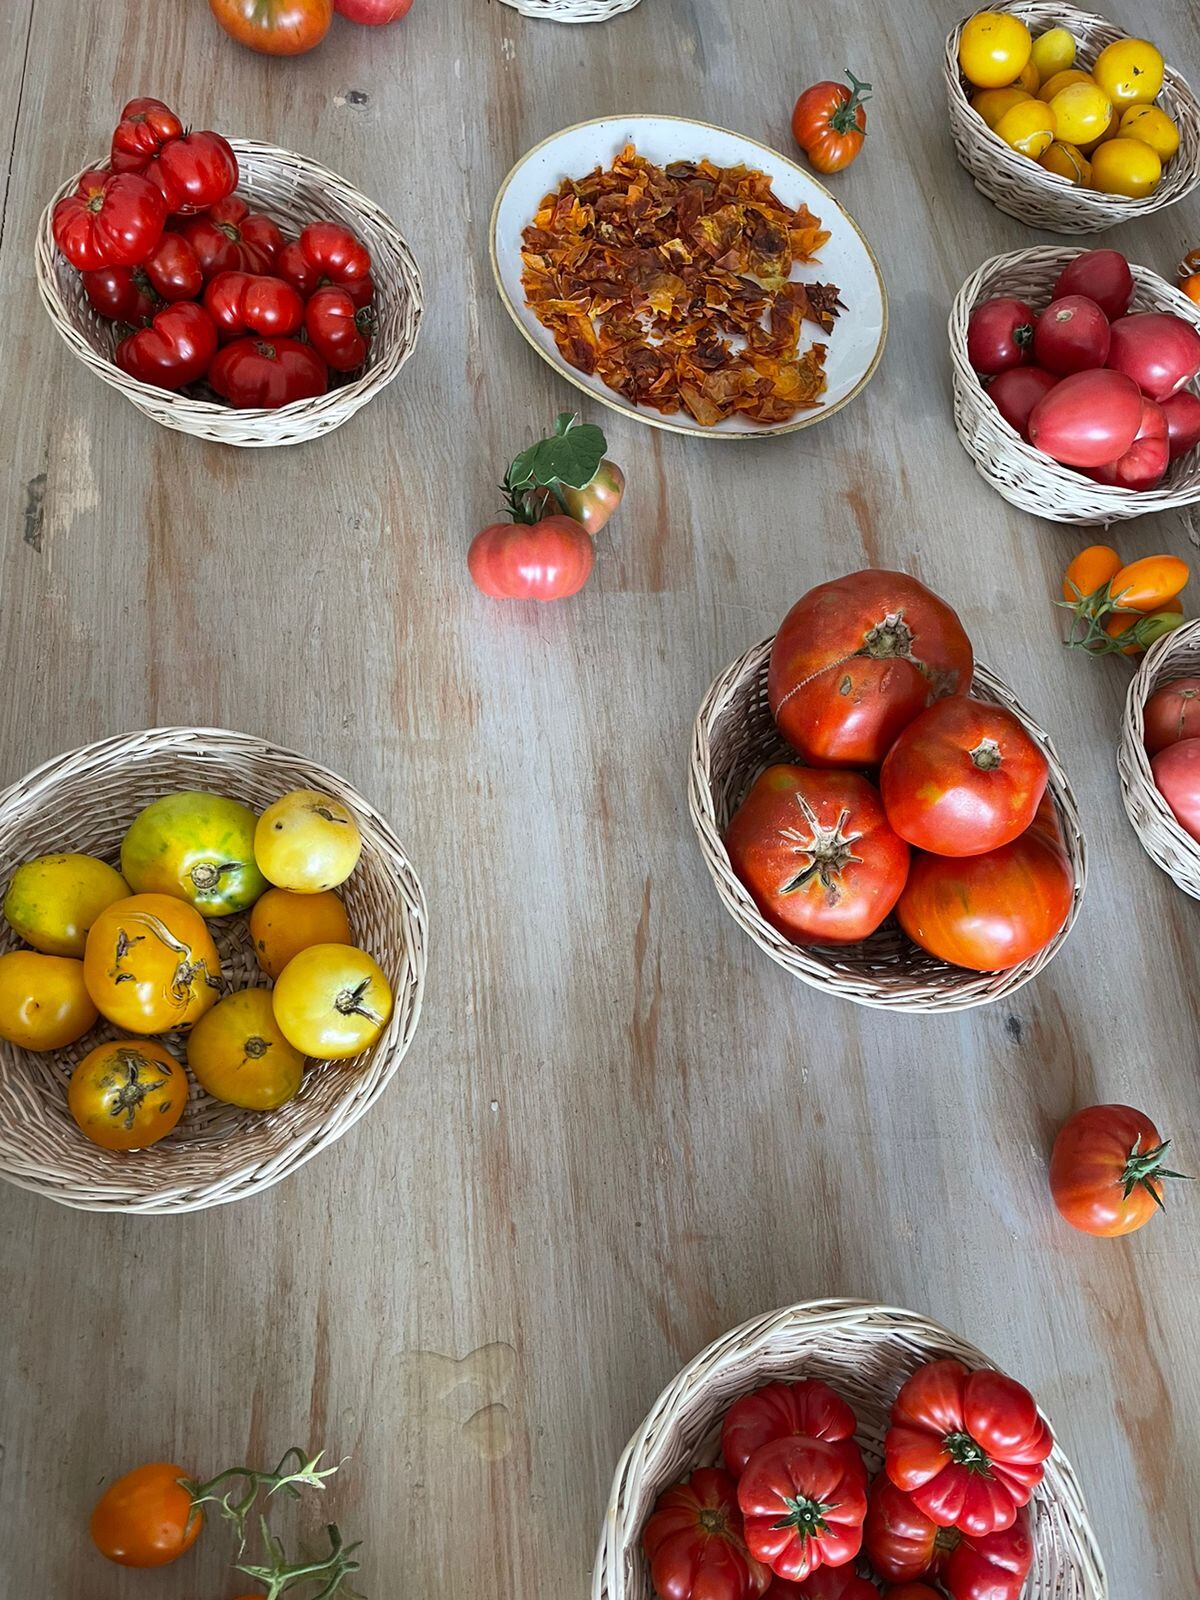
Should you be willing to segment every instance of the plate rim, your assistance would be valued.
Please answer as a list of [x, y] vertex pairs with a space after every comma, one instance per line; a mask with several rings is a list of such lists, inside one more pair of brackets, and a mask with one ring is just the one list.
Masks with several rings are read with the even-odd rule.
[[[724, 441], [753, 441], [797, 432], [830, 418], [856, 398], [871, 380], [882, 359], [889, 335], [889, 304], [887, 290], [878, 259], [865, 233], [851, 213], [811, 173], [778, 150], [738, 131], [692, 118], [648, 112], [611, 113], [565, 126], [529, 148], [512, 164], [497, 192], [489, 221], [488, 248], [493, 277], [501, 300], [516, 328], [537, 355], [577, 389], [619, 415], [690, 438], [699, 437]], [[500, 206], [518, 170], [543, 149], [568, 134], [604, 123], [638, 119], [681, 124], [740, 139], [794, 169], [828, 199], [858, 236], [876, 279], [882, 310], [880, 334], [872, 359], [856, 385], [835, 403], [804, 414], [800, 419], [751, 431], [706, 429], [696, 422], [684, 426], [657, 412], [651, 415], [638, 406], [594, 392], [560, 357], [553, 356], [532, 337], [508, 292], [500, 270], [496, 246]]]

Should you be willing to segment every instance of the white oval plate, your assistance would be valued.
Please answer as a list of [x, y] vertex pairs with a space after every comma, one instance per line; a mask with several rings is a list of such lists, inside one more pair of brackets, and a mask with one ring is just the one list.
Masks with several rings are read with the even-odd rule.
[[[491, 261], [504, 306], [535, 350], [573, 384], [608, 407], [657, 427], [700, 437], [765, 437], [793, 432], [822, 421], [851, 400], [869, 381], [882, 355], [887, 333], [887, 297], [878, 263], [858, 225], [821, 184], [789, 159], [745, 136], [707, 124], [663, 116], [638, 115], [597, 119], [562, 130], [526, 154], [509, 173], [497, 196], [491, 220]], [[832, 234], [816, 262], [794, 267], [795, 278], [837, 284], [845, 307], [829, 337], [812, 326], [810, 342], [819, 339], [827, 344], [827, 389], [820, 407], [802, 412], [787, 423], [764, 426], [737, 414], [712, 426], [701, 426], [683, 410], [668, 418], [654, 409], [629, 403], [597, 377], [584, 374], [562, 360], [551, 333], [526, 305], [522, 282], [521, 240], [542, 199], [568, 177], [580, 178], [599, 166], [607, 167], [627, 143], [655, 164], [706, 158], [720, 166], [745, 165], [768, 174], [781, 201], [795, 208], [803, 201]]]

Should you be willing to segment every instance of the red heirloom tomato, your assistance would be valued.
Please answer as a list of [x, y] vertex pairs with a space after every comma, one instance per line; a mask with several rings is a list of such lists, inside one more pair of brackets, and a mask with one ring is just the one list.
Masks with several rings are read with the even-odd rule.
[[56, 244], [68, 261], [80, 270], [96, 270], [111, 266], [135, 266], [143, 260], [160, 240], [168, 211], [160, 191], [138, 174], [111, 174], [105, 171], [89, 171], [80, 178], [75, 193], [60, 200], [54, 208], [52, 229]]
[[1147, 398], [1160, 403], [1187, 385], [1200, 371], [1200, 335], [1191, 324], [1172, 314], [1149, 312], [1123, 317], [1112, 325], [1108, 366], [1132, 379]]
[[313, 398], [325, 393], [328, 385], [328, 374], [324, 363], [311, 347], [293, 338], [284, 337], [267, 339], [246, 337], [224, 346], [213, 360], [209, 375], [211, 386], [235, 408], [256, 408], [275, 409], [302, 399]]
[[118, 344], [114, 357], [119, 367], [139, 381], [165, 389], [176, 390], [196, 381], [207, 373], [217, 350], [218, 338], [215, 324], [204, 308], [193, 302], [180, 302], [169, 306], [155, 314], [150, 326], [128, 336]]
[[834, 1448], [817, 1440], [793, 1438], [780, 1438], [761, 1447], [749, 1460], [737, 1486], [738, 1503], [743, 1515], [746, 1542], [752, 1555], [770, 1566], [775, 1575], [798, 1582], [823, 1565], [837, 1567], [853, 1560], [862, 1545], [862, 1525], [866, 1510], [865, 1480]]
[[1061, 380], [1034, 408], [1029, 418], [1028, 433], [1029, 442], [1059, 463], [1082, 468], [1098, 468], [1120, 457], [1132, 445], [1142, 419], [1142, 396], [1136, 383], [1123, 373], [1101, 369], [1073, 374]]
[[742, 1517], [738, 1508], [736, 1486], [726, 1473], [712, 1467], [695, 1470], [690, 1477], [661, 1494], [643, 1532], [643, 1546], [650, 1564], [653, 1587], [662, 1600], [756, 1600], [765, 1593], [772, 1574], [750, 1555], [744, 1539]]
[[594, 549], [591, 539], [579, 523], [568, 516], [555, 514], [533, 523], [496, 523], [482, 530], [473, 540], [468, 553], [468, 566], [473, 581], [483, 593], [493, 598], [550, 601], [574, 595], [584, 587], [594, 565]]
[[1073, 1114], [1061, 1128], [1053, 1146], [1049, 1174], [1051, 1192], [1058, 1211], [1075, 1228], [1095, 1236], [1114, 1237], [1137, 1231], [1162, 1208], [1162, 1180], [1184, 1176], [1164, 1167], [1170, 1141], [1162, 1141], [1156, 1126], [1141, 1111], [1119, 1104], [1089, 1106]]
[[1031, 306], [1017, 299], [1001, 297], [987, 301], [976, 307], [969, 318], [967, 344], [969, 361], [974, 370], [982, 375], [994, 375], [1014, 367], [1032, 362], [1036, 316]]
[[203, 285], [203, 271], [192, 247], [180, 234], [169, 230], [163, 234], [158, 244], [144, 262], [142, 268], [152, 288], [163, 299], [169, 302], [199, 298]]
[[877, 790], [858, 773], [815, 770], [780, 763], [764, 770], [728, 824], [724, 840], [733, 869], [749, 891], [763, 916], [788, 939], [801, 946], [858, 943], [877, 929], [894, 907], [905, 883], [910, 851], [889, 825]]
[[1200, 841], [1200, 738], [1188, 738], [1169, 746], [1153, 757], [1151, 768], [1155, 783], [1178, 823], [1192, 838]]
[[922, 1582], [912, 1582], [890, 1587], [884, 1591], [884, 1600], [943, 1600], [942, 1595], [937, 1590]]
[[836, 1567], [823, 1565], [799, 1583], [776, 1577], [763, 1600], [879, 1600], [879, 1592], [871, 1582], [858, 1576], [851, 1565]]
[[110, 267], [81, 273], [81, 280], [87, 299], [99, 315], [131, 324], [135, 327], [147, 326], [161, 304], [142, 268]]
[[1033, 1547], [1024, 1516], [1021, 1512], [1010, 1527], [987, 1534], [979, 1535], [955, 1531], [953, 1547], [939, 1566], [939, 1581], [952, 1600], [1018, 1600], [1033, 1562]]
[[885, 1473], [880, 1473], [871, 1486], [864, 1528], [864, 1550], [878, 1576], [892, 1583], [904, 1582], [925, 1576], [934, 1570], [939, 1551], [939, 1527], [905, 1492], [894, 1485]]
[[265, 336], [286, 336], [296, 332], [304, 322], [304, 304], [297, 292], [282, 279], [231, 271], [219, 273], [210, 280], [204, 292], [203, 304], [213, 318], [223, 341], [253, 332]]
[[1167, 421], [1169, 458], [1173, 460], [1188, 453], [1200, 443], [1200, 397], [1188, 390], [1181, 390], [1161, 403], [1161, 409]]
[[304, 327], [309, 341], [331, 368], [339, 372], [350, 372], [363, 365], [369, 351], [374, 321], [372, 306], [357, 308], [351, 296], [345, 289], [330, 285], [316, 290], [303, 308]]
[[954, 610], [924, 585], [903, 573], [868, 569], [812, 589], [792, 607], [779, 629], [771, 652], [768, 685], [769, 704], [781, 734], [808, 764], [819, 767], [878, 767], [901, 729], [937, 697], [969, 689], [974, 667], [971, 645]]
[[167, 140], [182, 137], [184, 130], [182, 122], [162, 101], [151, 97], [137, 97], [125, 105], [111, 141], [111, 170], [116, 171], [141, 171], [144, 163], [157, 154]]
[[970, 1534], [986, 1534], [1011, 1527], [1043, 1476], [1043, 1464], [1053, 1446], [1053, 1438], [1028, 1390], [1004, 1374], [987, 1369], [971, 1371], [960, 1361], [945, 1359], [925, 1364], [904, 1383], [894, 1403], [885, 1443], [886, 1475], [941, 1527], [955, 1526]]
[[1116, 250], [1100, 249], [1082, 253], [1064, 267], [1054, 286], [1053, 298], [1057, 300], [1068, 295], [1083, 295], [1095, 302], [1110, 321], [1124, 315], [1133, 295], [1134, 283], [1127, 259]]
[[368, 303], [373, 295], [370, 253], [353, 232], [343, 225], [330, 222], [317, 222], [305, 226], [297, 240], [290, 242], [280, 252], [275, 269], [307, 298], [319, 288], [328, 284], [346, 289], [357, 308]]
[[1200, 677], [1185, 677], [1162, 686], [1149, 697], [1144, 707], [1144, 743], [1147, 753], [1152, 756], [1169, 746], [1191, 738], [1200, 737]]
[[204, 1523], [203, 1512], [195, 1505], [186, 1475], [180, 1467], [167, 1463], [148, 1463], [131, 1471], [112, 1483], [97, 1502], [90, 1523], [91, 1538], [101, 1554], [117, 1564], [137, 1568], [161, 1567], [179, 1558], [196, 1540]]
[[1095, 301], [1075, 293], [1053, 301], [1038, 317], [1034, 332], [1033, 350], [1034, 360], [1043, 368], [1060, 376], [1104, 366], [1110, 346], [1110, 328], [1108, 319]]
[[238, 183], [239, 169], [232, 147], [223, 137], [209, 130], [185, 134], [178, 118], [161, 101], [141, 98], [128, 103], [112, 139], [111, 162], [113, 172], [137, 172], [160, 188], [170, 213], [184, 214], [201, 211], [232, 194]]
[[211, 207], [207, 213], [184, 221], [179, 230], [195, 251], [206, 280], [223, 271], [263, 273], [275, 270], [276, 257], [281, 253], [284, 243], [282, 232], [268, 216], [250, 213], [247, 203], [234, 195]]
[[855, 160], [863, 146], [866, 128], [866, 114], [863, 103], [869, 96], [872, 84], [861, 82], [848, 71], [849, 86], [833, 81], [823, 81], [808, 88], [798, 98], [793, 111], [791, 124], [794, 137], [816, 171], [829, 174], [843, 170]]
[[403, 18], [410, 10], [414, 0], [333, 0], [335, 11], [356, 23], [370, 25], [384, 25]]
[[333, 11], [332, 0], [209, 0], [210, 9], [221, 27], [238, 42], [261, 53], [282, 56], [301, 54], [315, 47], [325, 36], [331, 24]]
[[1016, 716], [1005, 709], [959, 695], [938, 701], [907, 726], [890, 749], [880, 772], [880, 790], [890, 826], [912, 846], [946, 857], [976, 856], [1008, 844], [1031, 825], [1046, 787], [1050, 770], [1044, 754]]
[[1140, 426], [1130, 447], [1114, 462], [1091, 470], [1090, 475], [1096, 482], [1136, 490], [1146, 490], [1155, 486], [1164, 476], [1170, 457], [1167, 419], [1161, 407], [1143, 398]]
[[1054, 375], [1037, 367], [1026, 366], [1009, 369], [997, 375], [986, 391], [1006, 422], [1023, 438], [1027, 438], [1029, 418], [1034, 407], [1055, 385], [1058, 380]]
[[721, 1446], [724, 1462], [734, 1476], [740, 1476], [750, 1456], [761, 1446], [781, 1437], [798, 1436], [814, 1438], [841, 1448], [850, 1464], [864, 1467], [854, 1437], [857, 1424], [855, 1414], [844, 1399], [819, 1379], [804, 1379], [795, 1383], [772, 1382], [739, 1398], [726, 1413], [721, 1431]]

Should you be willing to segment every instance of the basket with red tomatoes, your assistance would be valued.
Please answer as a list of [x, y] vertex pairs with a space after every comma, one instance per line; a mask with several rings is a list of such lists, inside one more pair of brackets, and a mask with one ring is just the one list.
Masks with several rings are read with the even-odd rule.
[[1128, 690], [1118, 751], [1118, 768], [1126, 813], [1148, 855], [1189, 895], [1200, 900], [1200, 621], [1192, 621], [1167, 634], [1148, 650]]
[[163, 426], [242, 447], [287, 444], [318, 437], [343, 423], [397, 375], [415, 345], [422, 309], [420, 276], [410, 251], [390, 219], [342, 179], [301, 155], [209, 131], [185, 132], [173, 109], [144, 96], [124, 107], [106, 156], [63, 186], [43, 212], [37, 240], [37, 273], [43, 301], [60, 335], [89, 368]]
[[956, 425], [960, 439], [981, 475], [1011, 503], [1036, 515], [1064, 523], [1102, 523], [1200, 503], [1200, 307], [1149, 269], [1131, 264], [1116, 250], [1079, 251], [1039, 247], [990, 259], [967, 280], [956, 297], [949, 320]]
[[914, 1585], [913, 1600], [1104, 1600], [1104, 1570], [1077, 1482], [1029, 1391], [956, 1336], [910, 1311], [832, 1299], [801, 1304], [749, 1321], [703, 1350], [660, 1395], [618, 1464], [593, 1575], [592, 1600], [879, 1600], [877, 1582]]
[[711, 687], [696, 720], [690, 774], [690, 810], [703, 852], [724, 904], [744, 930], [780, 965], [815, 987], [865, 1005], [913, 1011], [950, 1011], [993, 1001], [1035, 976], [1063, 943], [1078, 910], [1086, 878], [1086, 854], [1073, 794], [1049, 740], [1002, 682], [976, 662], [961, 620], [947, 603], [907, 574], [869, 569], [814, 588], [793, 606], [776, 634], [733, 664]]

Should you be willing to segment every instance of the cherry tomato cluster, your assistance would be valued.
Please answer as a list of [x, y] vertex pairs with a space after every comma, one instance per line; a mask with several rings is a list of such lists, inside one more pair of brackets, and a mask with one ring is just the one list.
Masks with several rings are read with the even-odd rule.
[[369, 251], [348, 227], [316, 219], [290, 241], [271, 217], [256, 213], [235, 193], [239, 176], [236, 155], [224, 137], [211, 131], [186, 133], [177, 115], [160, 100], [142, 97], [128, 103], [114, 132], [108, 169], [89, 171], [55, 209], [52, 228], [59, 250], [81, 272], [84, 291], [97, 314], [128, 330], [116, 343], [114, 360], [130, 376], [158, 388], [179, 390], [202, 382], [234, 408], [275, 408], [326, 393], [331, 375], [355, 372], [367, 360], [374, 326], [374, 289]]
[[776, 726], [804, 764], [777, 763], [760, 774], [729, 823], [724, 839], [731, 865], [768, 921], [795, 945], [849, 945], [871, 937], [892, 914], [914, 943], [948, 963], [978, 971], [1002, 970], [1029, 958], [1056, 937], [1070, 914], [1075, 887], [1055, 808], [1047, 792], [1047, 758], [1015, 714], [969, 696], [975, 663], [970, 641], [951, 606], [904, 573], [870, 569], [810, 590], [789, 612], [772, 644], [767, 695]]
[[[84, 1135], [107, 1150], [147, 1149], [175, 1129], [189, 1100], [189, 1079], [179, 1058], [157, 1035], [181, 1035], [192, 1076], [211, 1097], [248, 1110], [274, 1110], [299, 1092], [307, 1058], [342, 1061], [376, 1042], [390, 1018], [394, 999], [385, 975], [370, 955], [356, 947], [338, 887], [352, 875], [362, 847], [356, 818], [339, 800], [316, 791], [297, 789], [276, 800], [259, 816], [237, 800], [199, 791], [170, 793], [145, 806], [121, 842], [120, 869], [83, 854], [46, 855], [25, 862], [14, 871], [3, 902], [4, 919], [29, 948], [0, 955], [0, 1037], [33, 1052], [55, 1051], [76, 1044], [102, 1019], [121, 1033], [96, 1045], [76, 1064], [67, 1089], [67, 1106]], [[255, 955], [272, 986], [229, 991], [209, 922], [247, 912]]]
[[1004, 420], [1029, 443], [1053, 459], [1102, 484], [1134, 490], [1150, 490], [1163, 480], [1170, 463], [1200, 445], [1200, 396], [1188, 388], [1200, 372], [1200, 332], [1184, 318], [1161, 312], [1129, 313], [1134, 284], [1127, 260], [1116, 250], [1094, 250], [1074, 258], [1058, 276], [1050, 303], [1039, 315], [1027, 302], [1003, 296], [976, 306], [968, 325], [968, 357]]
[[721, 1427], [722, 1467], [700, 1468], [661, 1494], [642, 1534], [655, 1592], [665, 1600], [717, 1595], [733, 1600], [878, 1600], [878, 1589], [854, 1569], [861, 1554], [889, 1584], [936, 1580], [951, 1600], [1017, 1600], [1032, 1563], [1033, 1550], [1023, 1510], [1040, 1481], [1054, 1441], [1029, 1392], [1013, 1380], [992, 1370], [972, 1371], [956, 1360], [939, 1360], [917, 1368], [897, 1393], [884, 1443], [884, 1467], [872, 1483], [855, 1437], [859, 1421], [839, 1392], [817, 1378], [771, 1383], [741, 1397], [727, 1412]]
[[1183, 624], [1185, 618], [1178, 609], [1179, 597], [1191, 577], [1186, 562], [1172, 555], [1156, 555], [1125, 564], [1115, 549], [1102, 544], [1083, 549], [1065, 569], [1060, 606], [1071, 614], [1071, 628], [1066, 645], [1092, 655], [1121, 654], [1134, 656]]

